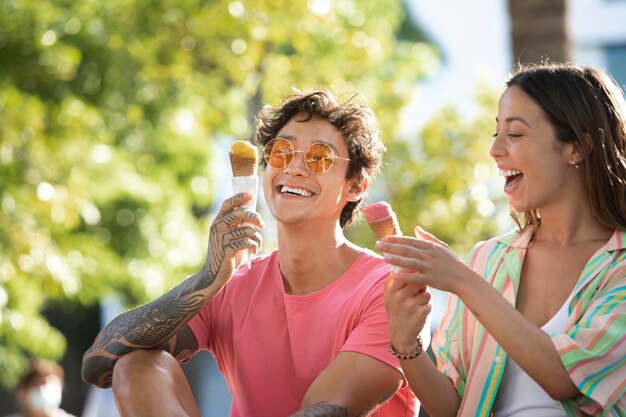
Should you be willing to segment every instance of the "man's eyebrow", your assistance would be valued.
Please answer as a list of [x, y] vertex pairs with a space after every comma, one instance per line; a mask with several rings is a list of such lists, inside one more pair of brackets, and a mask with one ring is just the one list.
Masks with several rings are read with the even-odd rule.
[[[323, 139], [317, 139], [312, 143], [323, 143], [329, 146], [336, 153], [338, 153], [338, 150], [334, 144]], [[297, 137], [296, 137], [292, 135], [285, 134], [281, 134], [276, 136], [276, 138], [287, 139], [285, 140], [293, 141], [297, 141]]]

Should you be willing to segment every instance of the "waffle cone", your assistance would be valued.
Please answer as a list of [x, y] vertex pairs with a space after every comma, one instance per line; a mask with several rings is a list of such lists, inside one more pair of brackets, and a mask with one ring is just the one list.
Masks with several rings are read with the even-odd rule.
[[242, 156], [231, 153], [229, 153], [231, 164], [232, 173], [234, 177], [243, 176], [257, 176], [257, 162], [255, 159], [242, 157]]
[[377, 240], [379, 240], [386, 236], [393, 235], [402, 235], [398, 222], [394, 216], [376, 222], [372, 222], [368, 223]]

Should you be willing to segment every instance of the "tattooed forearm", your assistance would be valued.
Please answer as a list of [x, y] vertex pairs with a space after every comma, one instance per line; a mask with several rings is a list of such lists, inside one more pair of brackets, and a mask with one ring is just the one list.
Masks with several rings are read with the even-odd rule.
[[[117, 360], [124, 355], [134, 350], [155, 348], [162, 345], [186, 324], [188, 320], [201, 310], [204, 305], [208, 302], [207, 295], [199, 290], [206, 288], [213, 280], [203, 273], [190, 278], [163, 296], [156, 300], [122, 314], [114, 319], [101, 331], [93, 345], [85, 354], [83, 360], [83, 378], [88, 382], [101, 386], [108, 386], [110, 382], [110, 374]], [[183, 356], [190, 356], [189, 351]], [[171, 346], [163, 345], [167, 349]]]
[[[124, 339], [135, 348], [150, 348], [162, 343], [184, 324], [203, 307], [206, 302], [206, 297], [196, 293], [188, 294], [182, 294], [184, 290], [175, 295], [173, 291], [156, 300], [129, 311], [119, 316], [104, 328], [94, 345], [93, 350], [103, 349], [120, 356], [127, 352], [128, 345], [113, 343], [117, 340]], [[193, 291], [193, 286], [188, 289]]]
[[[199, 273], [189, 278], [160, 298], [123, 314], [114, 319], [100, 332], [91, 348], [84, 354], [82, 374], [85, 381], [101, 386], [110, 383], [110, 375], [117, 360], [122, 356], [134, 350], [160, 348], [168, 351], [178, 358], [187, 358], [197, 350], [197, 343], [191, 331], [183, 326], [206, 305], [210, 300], [232, 277], [235, 271], [237, 254], [248, 245], [248, 239], [260, 240], [253, 229], [259, 224], [258, 214], [239, 209], [246, 198], [245, 194], [238, 194], [224, 202], [220, 211], [211, 225], [208, 253], [205, 264]], [[182, 333], [189, 333], [181, 339], [174, 339]]]
[[340, 406], [332, 404], [321, 402], [323, 403], [318, 403], [297, 412], [291, 415], [291, 417], [348, 417], [348, 412], [347, 408]]
[[198, 295], [192, 295], [181, 299], [165, 300], [161, 303], [157, 303], [144, 311], [138, 312], [139, 317], [135, 320], [139, 324], [130, 328], [130, 332], [126, 336], [126, 340], [135, 345], [139, 346], [152, 347], [163, 342], [168, 338], [172, 336], [174, 332], [190, 318], [198, 312], [205, 305], [205, 297]]

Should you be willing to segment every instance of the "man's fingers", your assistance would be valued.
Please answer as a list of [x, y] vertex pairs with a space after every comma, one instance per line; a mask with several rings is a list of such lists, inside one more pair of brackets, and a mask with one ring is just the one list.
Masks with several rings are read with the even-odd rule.
[[226, 245], [238, 250], [243, 249], [249, 249], [256, 253], [259, 251], [262, 245], [262, 236], [255, 228], [248, 226], [244, 226], [235, 229], [229, 232], [224, 235], [224, 241]]
[[263, 221], [259, 214], [253, 211], [243, 208], [237, 207], [230, 211], [225, 213], [221, 214], [221, 218], [216, 218], [216, 221], [224, 224], [230, 227], [240, 227], [244, 225], [250, 225], [262, 230], [265, 226]]
[[252, 193], [248, 192], [239, 193], [227, 199], [223, 202], [219, 212], [217, 216], [222, 216], [229, 212], [238, 207], [242, 207], [246, 202], [251, 201], [254, 197]]
[[397, 291], [406, 286], [406, 282], [402, 280], [399, 280], [395, 279], [395, 274], [392, 274], [386, 278], [385, 287], [388, 291]]

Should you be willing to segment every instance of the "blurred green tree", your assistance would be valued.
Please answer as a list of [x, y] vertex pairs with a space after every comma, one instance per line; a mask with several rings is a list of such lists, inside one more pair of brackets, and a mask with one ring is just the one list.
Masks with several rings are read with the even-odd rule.
[[[502, 181], [497, 178], [497, 168], [489, 154], [489, 150], [495, 127], [494, 116], [497, 110], [498, 90], [485, 79], [476, 83], [474, 106], [471, 116], [461, 114], [457, 106], [450, 104], [431, 117], [420, 131], [409, 137], [399, 137], [387, 144], [386, 162], [381, 180], [374, 184], [370, 200], [387, 199], [396, 213], [403, 234], [414, 236], [414, 226], [419, 226], [450, 245], [462, 258], [476, 242], [487, 239], [511, 227], [505, 196], [501, 191]], [[365, 222], [361, 222], [350, 230], [350, 238], [372, 248], [375, 239]]]
[[[130, 306], [159, 295], [203, 262], [206, 247], [207, 215], [217, 182], [228, 176], [213, 170], [222, 155], [214, 155], [218, 138], [250, 137], [255, 113], [264, 102], [276, 102], [294, 87], [331, 86], [340, 93], [362, 91], [378, 114], [385, 138], [394, 138], [400, 108], [406, 103], [417, 78], [434, 68], [438, 60], [435, 50], [423, 42], [404, 40], [397, 34], [407, 15], [401, 1], [310, 0], [306, 2], [279, 0], [222, 1], [178, 0], [111, 0], [106, 2], [59, 0], [7, 0], [0, 2], [0, 328], [0, 382], [9, 388], [16, 380], [27, 356], [33, 355], [58, 359], [65, 349], [64, 336], [44, 319], [40, 312], [49, 300], [74, 300], [89, 306], [113, 290]], [[398, 199], [415, 195], [398, 191]]]

